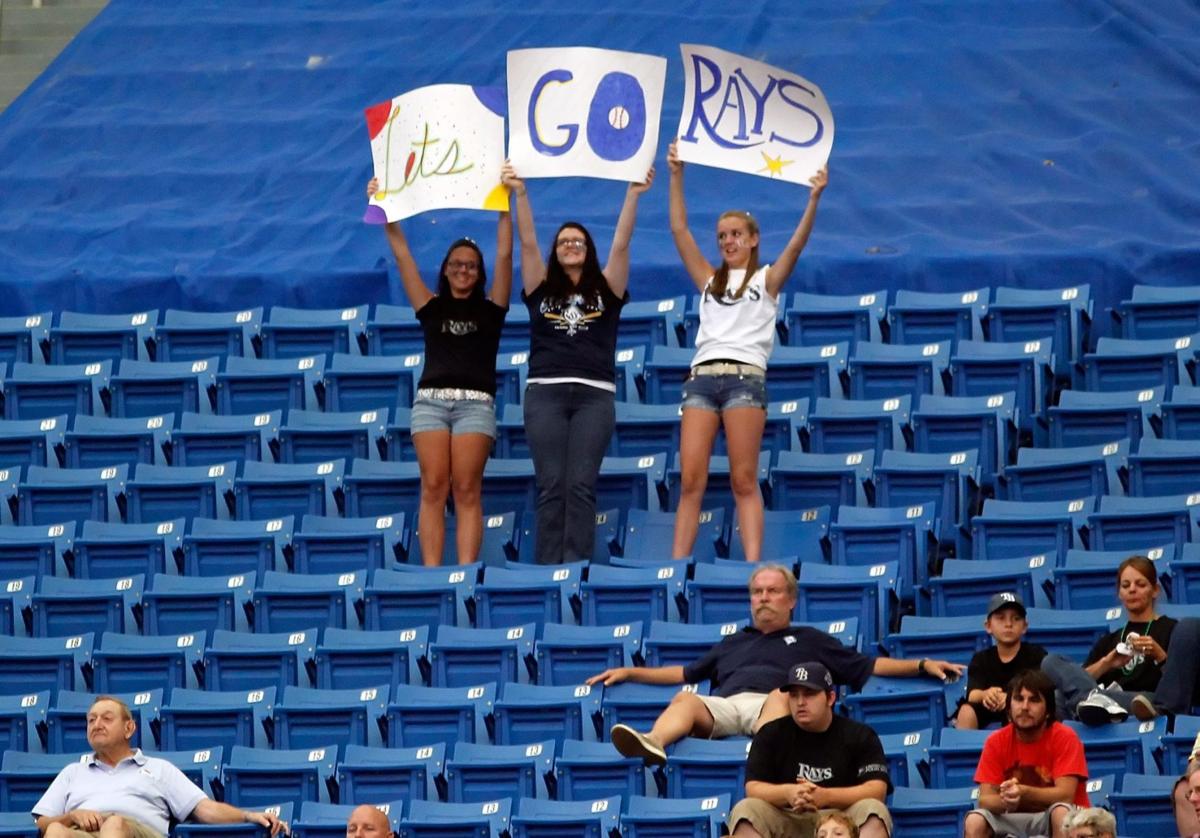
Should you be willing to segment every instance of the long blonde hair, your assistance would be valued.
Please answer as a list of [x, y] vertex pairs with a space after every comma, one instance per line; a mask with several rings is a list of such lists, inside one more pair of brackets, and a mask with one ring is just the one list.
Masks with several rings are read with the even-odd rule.
[[[728, 285], [730, 268], [724, 258], [721, 264], [715, 272], [709, 286], [709, 292], [717, 298], [725, 295]], [[759, 266], [759, 247], [757, 243], [751, 250], [743, 282], [734, 294], [734, 299], [740, 299]], [[718, 222], [727, 218], [736, 218], [742, 220], [746, 225], [750, 235], [759, 235], [760, 230], [756, 220], [749, 212], [741, 210], [730, 210], [725, 212], [719, 217]]]

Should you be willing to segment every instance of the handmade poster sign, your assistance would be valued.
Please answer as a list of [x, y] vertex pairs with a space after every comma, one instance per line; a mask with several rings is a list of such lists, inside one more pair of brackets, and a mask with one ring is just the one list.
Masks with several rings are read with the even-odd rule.
[[365, 110], [376, 177], [379, 181], [379, 190], [371, 200], [363, 221], [380, 224], [398, 220], [432, 209], [459, 208], [503, 211], [508, 209], [508, 192], [499, 181], [504, 158], [504, 92], [502, 88], [441, 84], [415, 89]]
[[818, 86], [800, 76], [720, 49], [692, 44], [681, 44], [685, 89], [678, 132], [677, 151], [681, 160], [804, 184], [828, 161], [834, 137], [834, 122], [828, 103]]
[[667, 63], [663, 57], [591, 48], [547, 48], [510, 51], [507, 56], [509, 123], [509, 158], [521, 178], [569, 176], [585, 176], [641, 183], [657, 152], [661, 105]]

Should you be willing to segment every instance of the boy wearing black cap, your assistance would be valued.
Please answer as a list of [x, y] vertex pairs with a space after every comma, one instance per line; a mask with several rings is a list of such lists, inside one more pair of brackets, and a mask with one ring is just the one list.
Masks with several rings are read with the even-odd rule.
[[792, 666], [787, 685], [781, 688], [788, 696], [789, 716], [764, 724], [754, 736], [747, 761], [745, 798], [732, 809], [729, 822], [733, 838], [782, 838], [814, 836], [822, 814], [832, 810], [844, 811], [857, 825], [862, 838], [885, 838], [891, 834], [892, 819], [883, 802], [891, 789], [886, 757], [877, 734], [868, 726], [832, 712], [837, 693], [830, 672], [821, 663], [811, 662]]
[[1005, 687], [1018, 672], [1029, 669], [1038, 669], [1047, 651], [1039, 645], [1022, 643], [1022, 639], [1028, 627], [1025, 607], [1019, 595], [1013, 591], [994, 594], [989, 601], [984, 627], [994, 641], [994, 645], [975, 654], [969, 663], [966, 701], [958, 709], [955, 724], [958, 729], [975, 729], [1007, 723]]

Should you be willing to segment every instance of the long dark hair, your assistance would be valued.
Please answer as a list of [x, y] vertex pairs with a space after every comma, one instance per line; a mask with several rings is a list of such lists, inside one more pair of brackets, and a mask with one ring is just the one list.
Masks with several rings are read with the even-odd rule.
[[452, 298], [452, 294], [447, 276], [447, 266], [453, 251], [462, 247], [466, 247], [474, 251], [478, 260], [479, 268], [475, 284], [472, 289], [469, 299], [476, 301], [484, 298], [487, 281], [486, 269], [484, 257], [478, 245], [471, 238], [460, 238], [452, 243], [448, 249], [441, 263], [437, 288], [437, 295], [447, 299]]
[[[728, 263], [723, 259], [721, 264], [715, 272], [709, 286], [709, 292], [715, 297], [723, 297], [727, 290], [730, 270]], [[741, 298], [751, 279], [759, 268], [759, 246], [757, 243], [751, 250], [743, 282], [734, 294], [734, 298]], [[725, 211], [717, 221], [727, 218], [736, 218], [742, 220], [747, 226], [750, 235], [760, 235], [760, 229], [757, 222], [749, 212], [738, 210]]]
[[[578, 222], [568, 221], [562, 224], [553, 237], [550, 254], [547, 260], [545, 281], [545, 293], [547, 297], [565, 298], [573, 293], [578, 293], [586, 299], [594, 299], [600, 297], [607, 283], [598, 259], [594, 242], [586, 228]], [[557, 252], [558, 236], [566, 229], [578, 230], [583, 236], [585, 243], [585, 259], [578, 285], [573, 284], [558, 259]]]

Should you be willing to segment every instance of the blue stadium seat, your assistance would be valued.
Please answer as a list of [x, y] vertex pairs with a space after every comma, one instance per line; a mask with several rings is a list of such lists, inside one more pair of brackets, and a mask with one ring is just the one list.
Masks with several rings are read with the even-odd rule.
[[933, 292], [916, 291], [903, 288], [897, 289], [893, 301], [888, 308], [887, 321], [891, 330], [887, 341], [896, 344], [925, 344], [949, 339], [952, 344], [951, 351], [956, 351], [958, 341], [982, 338], [982, 320], [990, 300], [990, 287], [967, 291]]
[[397, 834], [398, 838], [456, 838], [460, 836], [474, 836], [498, 838], [508, 833], [508, 826], [511, 816], [512, 801], [509, 797], [491, 801], [467, 803], [446, 803], [415, 800], [411, 802], [407, 816], [401, 821]]
[[97, 314], [63, 310], [59, 315], [59, 326], [49, 329], [50, 364], [63, 365], [89, 363], [99, 360], [141, 359], [154, 360], [153, 336], [160, 312], [156, 309], [128, 314]]
[[[91, 751], [87, 738], [87, 712], [101, 694], [69, 691], [60, 691], [46, 714], [47, 737], [46, 752], [72, 754]], [[164, 689], [160, 688], [138, 692], [103, 691], [123, 701], [129, 708], [132, 717], [137, 726], [130, 741], [131, 747], [136, 748], [154, 741], [150, 731], [158, 727], [160, 710], [163, 703]]]
[[718, 838], [722, 833], [722, 826], [728, 819], [732, 802], [731, 796], [727, 794], [712, 797], [677, 799], [664, 799], [633, 795], [627, 798], [627, 807], [621, 818], [620, 825], [622, 838], [708, 838]]
[[894, 507], [933, 504], [937, 511], [938, 526], [937, 537], [949, 545], [954, 544], [959, 530], [981, 502], [980, 489], [981, 472], [978, 463], [978, 449], [950, 453], [925, 453], [884, 450], [872, 476], [875, 504], [884, 507]]
[[134, 523], [150, 523], [181, 518], [229, 518], [233, 510], [233, 491], [238, 465], [233, 461], [222, 464], [191, 466], [162, 466], [142, 463], [137, 466], [132, 479], [126, 488], [128, 499], [128, 519]]
[[54, 695], [61, 690], [90, 689], [92, 672], [91, 658], [94, 646], [94, 634], [88, 634], [71, 637], [45, 638], [20, 638], [0, 634], [0, 695], [23, 694], [46, 691]]
[[1089, 345], [1093, 304], [1088, 283], [1075, 286], [1049, 289], [1007, 286], [997, 286], [983, 322], [986, 339], [1001, 342], [1023, 342], [1050, 337], [1055, 348], [1055, 375], [1063, 380], [1068, 377], [1073, 364], [1081, 358], [1085, 347]]
[[1015, 392], [1006, 392], [981, 397], [923, 396], [911, 417], [912, 448], [917, 452], [951, 454], [973, 449], [979, 451], [980, 479], [983, 485], [990, 487], [997, 472], [1012, 459], [1011, 452], [1016, 449], [1018, 440], [1016, 400]]
[[168, 309], [163, 313], [163, 323], [156, 328], [157, 362], [178, 362], [199, 360], [215, 356], [222, 359], [232, 355], [254, 357], [254, 343], [261, 342], [260, 331], [264, 310], [259, 307], [240, 311], [222, 312], [203, 312]]
[[286, 418], [290, 409], [320, 408], [322, 403], [316, 392], [326, 364], [324, 356], [268, 360], [257, 360], [231, 356], [226, 361], [225, 370], [217, 375], [217, 407], [219, 413], [227, 415], [265, 413], [280, 410]]
[[[748, 582], [757, 565], [743, 561], [730, 561], [696, 566], [691, 578], [685, 582], [686, 611], [687, 622], [695, 624], [716, 624], [731, 623], [746, 619], [749, 613]], [[794, 529], [801, 536], [809, 534], [809, 528], [801, 521]], [[776, 560], [775, 553], [764, 544], [764, 555]], [[777, 512], [773, 523], [777, 528], [788, 525], [779, 525]], [[795, 513], [783, 513], [795, 519]]]
[[538, 683], [547, 686], [571, 686], [583, 684], [587, 678], [609, 668], [636, 665], [640, 659], [643, 626], [641, 622], [605, 626], [580, 626], [545, 624], [543, 632], [535, 647], [535, 654], [538, 666]]
[[1170, 595], [1172, 602], [1183, 604], [1200, 604], [1200, 545], [1188, 542], [1178, 553], [1178, 557], [1170, 560], [1167, 566], [1172, 581]]
[[333, 627], [325, 628], [316, 649], [316, 686], [322, 689], [340, 689], [365, 688], [378, 684], [385, 684], [392, 688], [400, 684], [421, 683], [425, 681], [421, 670], [428, 666], [426, 661], [429, 642], [429, 629], [425, 626], [384, 631], [364, 631], [341, 629]]
[[28, 822], [30, 817], [29, 813], [55, 777], [67, 764], [81, 760], [82, 754], [27, 753], [20, 751], [5, 751], [0, 762], [0, 811], [21, 811]]
[[843, 398], [847, 395], [846, 386], [849, 354], [849, 343], [842, 342], [819, 346], [775, 346], [767, 363], [767, 390], [772, 401], [795, 401], [803, 405], [805, 413], [817, 398]]
[[1027, 616], [1029, 627], [1025, 637], [1025, 642], [1041, 645], [1048, 650], [1076, 660], [1083, 660], [1097, 640], [1108, 632], [1119, 629], [1124, 623], [1124, 615], [1120, 609], [1069, 610], [1038, 607], [1027, 608]]
[[509, 797], [548, 798], [553, 797], [554, 784], [552, 768], [556, 750], [556, 742], [552, 739], [542, 742], [512, 745], [490, 745], [459, 741], [452, 747], [452, 753], [445, 766], [450, 801], [458, 803], [481, 802]]
[[262, 521], [217, 520], [206, 518], [193, 519], [190, 534], [183, 538], [181, 573], [187, 576], [231, 576], [243, 573], [255, 573], [260, 578], [267, 571], [282, 566], [292, 551], [294, 516]]
[[326, 408], [332, 411], [358, 411], [397, 407], [410, 408], [413, 402], [417, 383], [423, 367], [423, 355], [419, 351], [399, 357], [374, 357], [340, 353], [333, 355], [331, 364], [324, 374], [326, 393]]
[[940, 729], [945, 723], [948, 715], [946, 695], [942, 683], [926, 679], [911, 679], [871, 676], [860, 692], [845, 696], [841, 703], [850, 718], [868, 725], [880, 734], [901, 733], [928, 728]]
[[254, 571], [231, 575], [227, 577], [213, 576], [196, 577], [159, 574], [152, 577], [150, 589], [145, 591], [142, 596], [144, 631], [148, 634], [174, 635], [203, 631], [249, 629], [247, 612], [256, 578]]
[[936, 559], [938, 552], [936, 533], [936, 507], [933, 503], [907, 507], [865, 507], [847, 506], [840, 509], [829, 533], [831, 564], [846, 566], [872, 566], [894, 561], [898, 564], [898, 580], [901, 599], [906, 601], [911, 598], [917, 586], [922, 586], [929, 580], [931, 559]]
[[375, 304], [372, 316], [367, 319], [365, 329], [367, 344], [366, 356], [399, 356], [407, 354], [424, 352], [424, 336], [423, 329], [412, 307], [386, 304]]
[[26, 577], [65, 574], [67, 570], [64, 557], [72, 548], [76, 533], [76, 522], [71, 522], [46, 525], [19, 526], [8, 524], [0, 527], [0, 578], [11, 579]]
[[[26, 467], [24, 480], [17, 485], [18, 523], [22, 525], [49, 525], [74, 519], [120, 520], [128, 469], [126, 465], [120, 464], [96, 469], [53, 469], [36, 466]], [[158, 520], [165, 520], [175, 517], [167, 515]]]
[[[803, 510], [775, 509], [764, 512], [762, 555], [766, 560], [776, 560], [786, 556], [796, 557], [801, 561], [811, 561], [824, 562], [830, 553], [829, 535], [830, 527], [830, 507], [822, 506]], [[745, 560], [745, 551], [741, 536], [740, 524], [735, 521], [729, 543], [729, 559], [734, 560]]]
[[667, 798], [702, 798], [725, 795], [740, 799], [744, 794], [747, 756], [749, 752], [750, 740], [740, 737], [717, 740], [696, 738], [688, 736], [678, 741], [672, 749], [665, 768]]
[[555, 835], [564, 838], [602, 838], [616, 834], [622, 802], [620, 795], [596, 800], [546, 800], [523, 797], [518, 800], [516, 814], [512, 816], [510, 832], [513, 838], [548, 838]]
[[1048, 407], [1047, 417], [1049, 431], [1048, 442], [1053, 447], [1075, 447], [1087, 445], [1102, 445], [1116, 439], [1129, 438], [1131, 447], [1135, 448], [1145, 436], [1150, 436], [1165, 395], [1165, 388], [1159, 387], [1146, 389], [1115, 392], [1089, 392], [1081, 390], [1065, 390], [1061, 392], [1057, 406]]
[[1024, 447], [1018, 449], [1017, 464], [1006, 466], [999, 478], [997, 489], [1007, 500], [1022, 501], [1052, 501], [1067, 497], [1082, 497], [1121, 493], [1127, 480], [1128, 439], [1120, 439], [1099, 445], [1047, 449]]
[[1090, 535], [1089, 548], [1099, 550], [1139, 549], [1148, 544], [1159, 545], [1173, 544], [1178, 551], [1185, 542], [1197, 540], [1197, 517], [1200, 512], [1200, 495], [1189, 494], [1163, 497], [1124, 497], [1108, 495], [1100, 498], [1098, 510], [1088, 516]]
[[[409, 748], [393, 748], [367, 747], [351, 744], [345, 746], [342, 758], [337, 767], [337, 779], [341, 802], [355, 805], [383, 801], [399, 797], [409, 800], [422, 799], [439, 800], [439, 790], [445, 790], [444, 766], [446, 757], [446, 746], [440, 743]], [[342, 823], [344, 835], [345, 818]]]
[[218, 746], [199, 749], [192, 749], [168, 751], [159, 751], [152, 748], [143, 748], [145, 755], [165, 760], [175, 766], [197, 786], [212, 798], [217, 792], [218, 788], [223, 794], [223, 786], [220, 782], [220, 774], [224, 758], [224, 749]]
[[231, 461], [271, 461], [278, 448], [278, 433], [282, 423], [282, 411], [273, 411], [265, 413], [233, 416], [212, 415], [183, 412], [180, 421], [180, 428], [171, 433], [172, 465], [183, 467], [220, 464]]
[[496, 699], [496, 683], [486, 683], [464, 688], [441, 688], [399, 685], [392, 692], [392, 700], [387, 709], [387, 746], [404, 748], [441, 743], [451, 746], [458, 741], [489, 742], [494, 722], [493, 709]]
[[38, 577], [30, 575], [21, 578], [9, 579], [0, 590], [0, 633], [14, 635], [20, 633], [23, 637], [31, 632], [33, 623], [31, 603], [33, 594], [36, 590]]
[[[678, 405], [660, 404], [642, 404], [622, 402], [616, 402], [616, 423], [607, 452], [608, 456], [625, 457], [651, 455], [666, 451], [677, 451], [679, 447], [680, 409]], [[530, 456], [525, 453], [520, 456]]]
[[[387, 459], [391, 461], [416, 461], [416, 451], [411, 432], [411, 408], [396, 407], [392, 409], [393, 422], [387, 428], [385, 440]], [[493, 456], [499, 456], [499, 449], [493, 449]]]
[[615, 796], [644, 795], [646, 790], [646, 773], [641, 759], [625, 758], [608, 742], [581, 741], [568, 738], [562, 742], [561, 751], [554, 765], [560, 800], [580, 801], [606, 798]]
[[901, 450], [904, 446], [903, 435], [907, 428], [911, 411], [911, 398], [906, 395], [879, 400], [851, 400], [817, 399], [813, 410], [809, 416], [807, 449], [815, 453], [848, 453], [873, 450], [877, 453], [887, 449]]
[[[669, 555], [673, 542], [675, 519], [675, 513], [630, 509], [626, 513], [624, 534], [619, 539], [623, 557], [638, 560], [654, 559]], [[700, 514], [700, 522], [692, 554], [698, 563], [711, 562], [717, 555], [718, 545], [724, 543], [726, 514], [723, 508], [703, 510]]]
[[53, 576], [43, 577], [31, 600], [33, 619], [33, 634], [38, 637], [54, 637], [90, 633], [139, 631], [142, 625], [141, 597], [144, 586], [144, 576], [139, 574], [115, 579], [73, 579]]
[[234, 482], [237, 518], [242, 519], [268, 519], [294, 515], [301, 518], [307, 514], [341, 514], [344, 504], [342, 487], [345, 469], [343, 459], [317, 463], [291, 464], [272, 464], [247, 461], [242, 468], [242, 476]]
[[[722, 508], [728, 516], [733, 514], [735, 503], [730, 486], [731, 467], [728, 456], [711, 455], [709, 459], [707, 484], [700, 502], [702, 508]], [[680, 498], [682, 483], [682, 467], [679, 453], [673, 452], [670, 456], [671, 467], [666, 471], [667, 501], [665, 508], [677, 508]], [[760, 492], [764, 494], [768, 486], [772, 456], [770, 451], [762, 449], [759, 454], [756, 475]], [[654, 504], [649, 509], [658, 509], [660, 505]], [[646, 508], [644, 504], [640, 508]]]
[[242, 690], [246, 691], [259, 690], [267, 686], [274, 686], [280, 691], [288, 685], [300, 685], [301, 673], [304, 673], [304, 684], [314, 682], [313, 661], [319, 631], [314, 628], [306, 631], [272, 634], [250, 634], [220, 630], [214, 630], [204, 656], [206, 689], [223, 691]]
[[645, 365], [646, 402], [651, 404], [676, 405], [681, 402], [682, 385], [690, 373], [691, 363], [695, 353], [693, 348], [670, 347], [663, 345], [655, 345], [650, 347], [650, 353]]
[[[299, 813], [291, 823], [291, 834], [299, 838], [344, 838], [348, 821], [356, 806], [347, 804], [337, 804], [305, 801], [300, 804]], [[386, 815], [390, 828], [393, 832], [398, 830], [405, 806], [405, 799], [396, 799], [389, 801], [376, 801], [372, 804]]]
[[225, 801], [240, 808], [259, 809], [280, 800], [295, 802], [328, 800], [338, 754], [338, 745], [330, 743], [321, 747], [292, 750], [267, 750], [235, 745], [230, 749], [230, 756], [223, 772], [225, 787]]
[[298, 358], [323, 354], [348, 353], [357, 350], [363, 355], [366, 341], [365, 330], [369, 309], [364, 305], [339, 309], [303, 309], [272, 306], [261, 328], [262, 344], [262, 357], [267, 359]]
[[496, 628], [519, 625], [522, 621], [532, 622], [540, 630], [545, 623], [577, 622], [581, 609], [579, 591], [584, 563], [568, 563], [554, 566], [485, 566], [483, 582], [475, 588], [475, 622], [481, 628]]
[[368, 586], [364, 589], [364, 628], [370, 630], [384, 630], [446, 624], [450, 625], [467, 624], [459, 621], [460, 604], [464, 606], [474, 589], [476, 576], [474, 572], [460, 568], [434, 568], [429, 571], [380, 569], [370, 573]]
[[[37, 314], [0, 317], [0, 363], [12, 363], [17, 362], [32, 363], [36, 354], [39, 361], [47, 361], [49, 328], [52, 322], [53, 312], [48, 311]], [[34, 352], [36, 346], [38, 351]]]
[[181, 362], [167, 363], [131, 360], [122, 361], [117, 372], [111, 379], [112, 416], [131, 419], [189, 412], [211, 414], [216, 410], [216, 377], [220, 363], [217, 357]]
[[[498, 566], [519, 555], [518, 543], [520, 539], [517, 513], [509, 511], [486, 514], [483, 518], [483, 534], [477, 559], [486, 566]], [[456, 546], [457, 518], [453, 515], [446, 515], [441, 563], [445, 565], [457, 564]], [[418, 527], [414, 527], [411, 545], [408, 550], [414, 561], [421, 555], [421, 548]]]
[[96, 521], [83, 521], [81, 536], [73, 543], [74, 575], [83, 578], [111, 578], [140, 574], [150, 579], [154, 574], [166, 572], [169, 557], [173, 562], [181, 551], [186, 522], [184, 518], [144, 524], [125, 524]]
[[[497, 408], [498, 422], [494, 453], [495, 457], [505, 459], [528, 460], [531, 455], [527, 437], [525, 433], [523, 407], [519, 404], [508, 403], [502, 408]], [[659, 410], [669, 410], [672, 405], [656, 405]], [[626, 403], [617, 402], [618, 408]]]
[[885, 323], [888, 294], [886, 289], [874, 293], [843, 295], [830, 295], [796, 291], [789, 297], [783, 316], [783, 336], [787, 346], [819, 346], [834, 343], [848, 342], [850, 352], [855, 352], [859, 342], [882, 341], [881, 324]]
[[974, 776], [985, 740], [994, 731], [960, 729], [948, 726], [942, 728], [936, 744], [931, 744], [928, 753], [931, 788], [944, 789], [975, 788]]
[[317, 689], [288, 685], [283, 688], [281, 698], [274, 708], [275, 747], [285, 749], [318, 748], [328, 741], [349, 744], [382, 746], [381, 727], [390, 695], [390, 685], [382, 684], [366, 688], [338, 689]]
[[533, 623], [502, 628], [461, 628], [451, 625], [438, 626], [436, 639], [429, 645], [428, 654], [431, 671], [431, 685], [438, 687], [465, 687], [491, 680], [504, 684], [517, 681], [528, 683], [536, 678], [536, 665], [533, 651], [538, 627]]
[[707, 696], [709, 685], [707, 681], [697, 684], [673, 685], [646, 684], [627, 681], [606, 687], [601, 703], [602, 733], [606, 739], [614, 724], [626, 724], [638, 730], [649, 730], [657, 718], [678, 692], [688, 691]]
[[1159, 716], [1155, 721], [1140, 722], [1133, 720], [1096, 727], [1092, 727], [1070, 720], [1063, 722], [1076, 732], [1083, 744], [1090, 776], [1158, 773], [1158, 767], [1153, 758], [1153, 749], [1159, 738], [1167, 730], [1167, 718]]
[[351, 462], [349, 472], [344, 479], [346, 517], [375, 517], [403, 512], [408, 520], [416, 520], [420, 504], [420, 473], [416, 462], [378, 462], [370, 460], [357, 459]]
[[1114, 333], [1121, 338], [1139, 340], [1182, 337], [1200, 331], [1200, 297], [1195, 286], [1160, 287], [1134, 284], [1130, 299], [1122, 301], [1110, 311], [1115, 327]]
[[981, 616], [985, 614], [989, 598], [998, 591], [1013, 591], [1018, 593], [1027, 607], [1046, 607], [1050, 605], [1045, 589], [1055, 564], [1052, 556], [1041, 554], [1022, 558], [978, 560], [946, 560], [942, 566], [942, 573], [928, 581], [931, 617]]
[[566, 739], [596, 738], [600, 731], [600, 707], [604, 689], [601, 685], [543, 686], [510, 682], [501, 685], [494, 711], [494, 738], [497, 744], [512, 745], [535, 743], [550, 739], [560, 742]]
[[888, 772], [893, 785], [907, 785], [924, 786], [928, 773], [928, 749], [932, 742], [935, 731], [930, 728], [917, 731], [882, 735], [880, 739], [888, 765]]
[[849, 398], [861, 400], [879, 400], [906, 395], [916, 400], [923, 394], [944, 395], [949, 381], [947, 372], [950, 361], [950, 341], [942, 341], [919, 345], [860, 343], [848, 362]]
[[985, 501], [982, 513], [971, 519], [970, 532], [972, 543], [972, 557], [977, 560], [1021, 557], [1044, 554], [1050, 557], [1048, 561], [1052, 566], [1061, 563], [1068, 549], [1076, 545], [1076, 536], [1095, 507], [1095, 498], [1090, 496], [1066, 501], [1027, 502], [990, 499]]
[[[496, 376], [496, 404], [498, 413], [504, 414], [508, 408], [520, 406], [527, 379], [529, 358], [528, 347], [528, 336], [524, 348], [519, 351], [507, 352], [502, 348], [497, 359]], [[644, 348], [640, 348], [644, 362]], [[618, 401], [626, 401], [618, 396]], [[621, 376], [617, 374], [619, 384]]]
[[358, 623], [357, 618], [352, 619], [357, 602], [361, 599], [367, 576], [366, 570], [338, 574], [297, 574], [274, 571], [266, 571], [253, 593], [254, 631], [259, 633], [302, 631], [309, 626], [348, 628]]
[[1200, 732], [1200, 717], [1193, 715], [1176, 715], [1171, 732], [1161, 735], [1158, 754], [1163, 776], [1177, 777], [1182, 774], [1188, 762], [1197, 736]]
[[773, 510], [806, 510], [811, 508], [828, 507], [835, 510], [841, 506], [866, 504], [865, 488], [872, 475], [876, 449], [870, 448], [859, 451], [832, 453], [810, 453], [790, 451], [780, 453], [770, 473], [770, 505]]
[[87, 364], [52, 366], [14, 362], [4, 385], [4, 419], [21, 420], [48, 418], [66, 415], [73, 418], [76, 414], [105, 415], [111, 395], [108, 386], [112, 371], [112, 362], [107, 360]]
[[[204, 824], [187, 821], [176, 825], [172, 832], [174, 838], [243, 838], [262, 838], [266, 830], [254, 823], [231, 824]], [[284, 802], [277, 802], [255, 808], [273, 815], [282, 822], [287, 823], [294, 821], [295, 804], [291, 800]]]
[[899, 631], [888, 635], [883, 640], [883, 646], [892, 657], [916, 659], [931, 657], [967, 664], [975, 652], [984, 650], [992, 644], [984, 628], [979, 613], [961, 616], [929, 616], [903, 615]]
[[66, 414], [60, 416], [37, 419], [15, 420], [0, 420], [0, 460], [9, 468], [32, 465], [46, 466], [53, 465], [65, 466], [64, 436], [69, 420]]
[[894, 561], [872, 565], [830, 566], [812, 562], [802, 563], [797, 580], [798, 590], [797, 606], [793, 618], [809, 623], [853, 621], [861, 631], [862, 638], [873, 644], [888, 630], [899, 607], [899, 564]]
[[272, 685], [250, 690], [224, 691], [211, 690], [173, 689], [160, 711], [161, 726], [160, 745], [165, 750], [200, 750], [220, 747], [228, 751], [233, 745], [269, 747], [274, 728], [268, 724], [278, 691]]
[[700, 623], [688, 624], [659, 621], [652, 621], [643, 642], [645, 664], [650, 667], [683, 666], [699, 659], [713, 646], [728, 636], [735, 634], [748, 624], [748, 619], [743, 617], [740, 621], [723, 623]]
[[1032, 433], [1035, 429], [1035, 420], [1043, 414], [1051, 398], [1054, 381], [1054, 346], [1049, 338], [1044, 338], [1014, 343], [975, 341], [961, 341], [950, 362], [951, 390], [953, 395], [963, 397], [986, 397], [996, 393], [1013, 392], [1016, 398], [1016, 414], [1019, 427]]
[[894, 789], [889, 806], [889, 811], [892, 815], [896, 834], [916, 833], [933, 838], [952, 838], [963, 835], [963, 824], [966, 816], [976, 805], [975, 788], [928, 789], [898, 786]]
[[687, 298], [682, 296], [657, 300], [636, 301], [626, 304], [621, 311], [618, 334], [618, 343], [623, 346], [638, 345], [653, 346], [660, 345], [672, 347], [681, 346], [680, 338], [683, 332], [683, 320]]
[[93, 652], [94, 682], [96, 691], [104, 693], [129, 693], [160, 688], [202, 687], [204, 683], [200, 679], [201, 665], [206, 642], [206, 632], [200, 631], [176, 636], [139, 636], [110, 632], [101, 634], [99, 648]]
[[1164, 388], [1167, 398], [1176, 384], [1193, 384], [1188, 373], [1189, 361], [1194, 361], [1193, 337], [1163, 338], [1144, 340], [1131, 340], [1109, 337], [1100, 337], [1093, 352], [1085, 354], [1082, 360], [1079, 382], [1085, 390], [1111, 392]]
[[1129, 454], [1129, 494], [1141, 496], [1185, 495], [1200, 488], [1200, 476], [1196, 476], [1200, 467], [1200, 440], [1160, 439], [1144, 436], [1136, 452]]
[[[1119, 565], [1132, 554], [1128, 550], [1102, 551], [1069, 550], [1062, 566], [1053, 570], [1055, 607], [1071, 609], [1107, 608], [1113, 604], [1114, 583]], [[1156, 562], [1168, 555], [1174, 555], [1173, 548], [1154, 547], [1136, 551]]]
[[1170, 399], [1158, 405], [1161, 415], [1161, 427], [1157, 429], [1161, 437], [1168, 439], [1183, 439], [1196, 440], [1200, 439], [1200, 387], [1179, 385], [1173, 390]]
[[1121, 778], [1120, 790], [1109, 793], [1109, 804], [1117, 820], [1117, 831], [1122, 834], [1172, 835], [1178, 830], [1171, 802], [1174, 787], [1178, 780], [1177, 774], [1169, 772], [1163, 775], [1149, 773], [1127, 772]]
[[303, 516], [300, 532], [291, 536], [293, 559], [289, 566], [297, 573], [340, 573], [363, 568], [372, 569], [392, 566], [408, 554], [406, 522], [403, 513], [370, 518], [339, 518], [311, 515]]
[[686, 566], [668, 561], [664, 564], [637, 568], [626, 568], [598, 565], [590, 567], [588, 578], [579, 586], [582, 605], [581, 624], [592, 626], [629, 623], [639, 619], [668, 619], [679, 616], [676, 595], [682, 596], [686, 575]]
[[279, 433], [281, 448], [281, 463], [318, 463], [338, 459], [350, 460], [355, 458], [382, 459], [382, 450], [385, 446], [385, 432], [389, 419], [389, 408], [380, 404], [373, 409], [351, 412], [324, 412], [304, 410], [292, 410]]
[[31, 738], [30, 734], [38, 733], [39, 729], [44, 729], [47, 712], [51, 702], [51, 694], [47, 689], [40, 692], [5, 695], [0, 696], [0, 751], [14, 750], [23, 751], [37, 750], [29, 746], [35, 741], [39, 741], [40, 737]]

